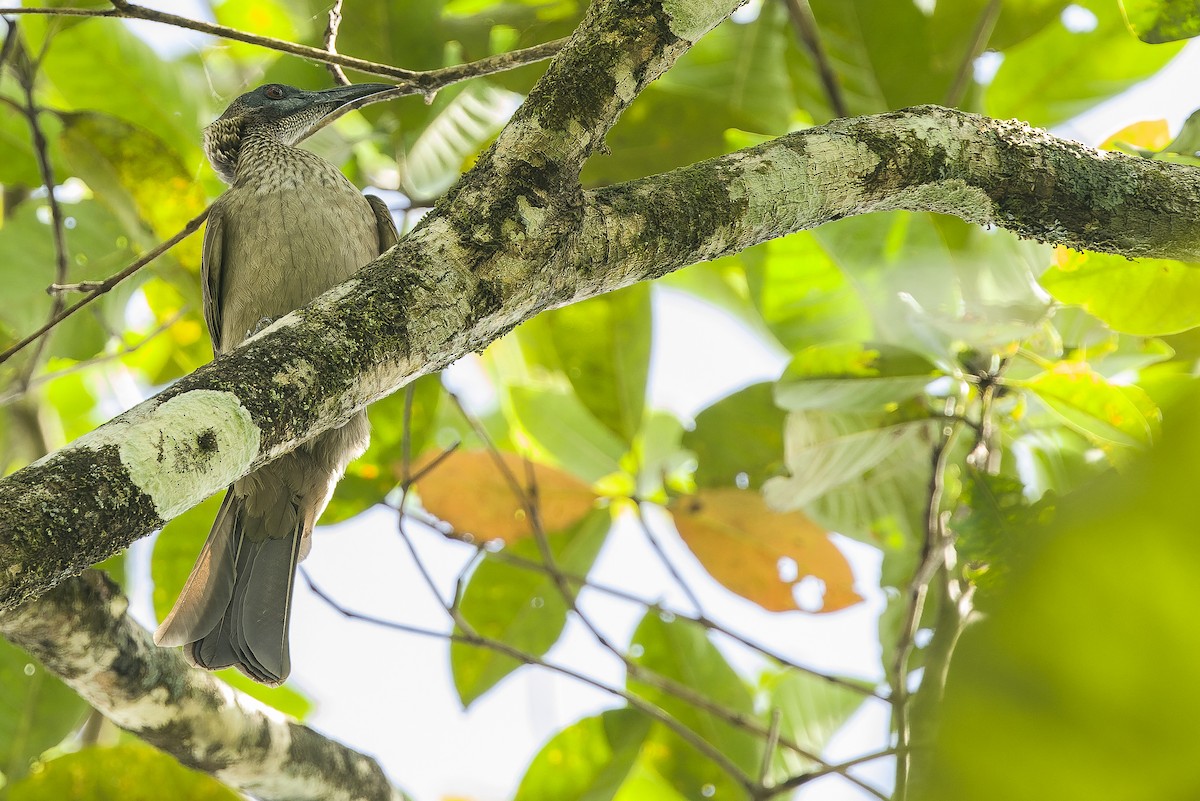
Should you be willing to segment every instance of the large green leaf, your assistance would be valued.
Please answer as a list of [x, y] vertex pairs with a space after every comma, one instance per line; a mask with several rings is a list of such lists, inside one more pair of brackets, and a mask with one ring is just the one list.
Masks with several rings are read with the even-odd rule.
[[[1159, 69], [1179, 51], [1179, 45], [1146, 46], [1131, 34], [1116, 3], [1111, 0], [1078, 0], [1074, 17], [1082, 25], [1071, 31], [1060, 19], [1005, 53], [1005, 59], [986, 93], [986, 111], [992, 117], [1023, 119], [1036, 126], [1046, 127], [1061, 123], [1118, 94]], [[1095, 26], [1087, 30], [1088, 14], [1095, 18]]]
[[[552, 576], [543, 572], [513, 565], [489, 553], [472, 574], [461, 599], [460, 612], [480, 636], [496, 640], [537, 657], [544, 655], [557, 641], [566, 623], [569, 609]], [[521, 662], [491, 649], [455, 641], [450, 646], [450, 665], [455, 687], [465, 708], [519, 667]], [[559, 568], [566, 573], [583, 576], [588, 573], [607, 536], [611, 523], [608, 510], [595, 510], [584, 517], [579, 523], [564, 531], [547, 534], [548, 543]], [[531, 537], [506, 547], [504, 552], [541, 562], [538, 543]]]
[[862, 343], [841, 343], [808, 347], [798, 353], [776, 386], [775, 400], [780, 407], [790, 410], [824, 409], [830, 411], [879, 411], [919, 395], [939, 373], [932, 363], [918, 354], [893, 346]]
[[703, 487], [731, 487], [739, 484], [739, 480], [747, 486], [758, 487], [767, 479], [783, 472], [783, 433], [787, 414], [774, 403], [773, 384], [767, 382], [750, 386], [720, 400], [697, 415], [694, 429], [684, 434], [682, 445], [696, 454], [697, 464], [695, 478], [697, 485]]
[[1148, 445], [1156, 438], [1159, 410], [1142, 389], [1135, 386], [1119, 386], [1111, 384], [1081, 363], [1064, 362], [1024, 383], [1048, 407], [1073, 428], [1100, 442], [1130, 447]]
[[1150, 43], [1160, 43], [1191, 38], [1200, 34], [1200, 10], [1192, 0], [1118, 0], [1129, 26], [1141, 40]]
[[51, 760], [37, 774], [30, 776], [8, 788], [10, 801], [54, 801], [70, 799], [93, 801], [158, 801], [164, 797], [185, 798], [195, 801], [238, 801], [239, 795], [208, 775], [183, 767], [178, 761], [158, 750], [142, 744], [128, 744], [109, 748], [92, 747]]
[[1200, 325], [1200, 265], [1164, 259], [1133, 259], [1107, 254], [1069, 251], [1061, 253], [1054, 266], [1040, 277], [1041, 284], [1060, 302], [1080, 305], [1117, 331], [1145, 336], [1151, 336], [1177, 333]]
[[747, 24], [728, 19], [702, 38], [663, 77], [649, 86], [625, 112], [608, 137], [611, 153], [592, 157], [584, 168], [584, 181], [591, 186], [645, 176], [726, 152], [725, 129], [736, 128], [777, 135], [786, 132], [795, 106], [786, 69], [781, 56], [791, 34], [781, 5], [764, 4], [758, 17]]
[[750, 298], [770, 331], [786, 349], [794, 351], [814, 344], [869, 338], [873, 330], [866, 306], [855, 286], [810, 233], [801, 232], [755, 247], [740, 254]]
[[71, 111], [101, 111], [150, 131], [176, 152], [192, 174], [201, 162], [200, 139], [200, 110], [197, 100], [202, 94], [190, 85], [191, 76], [177, 68], [168, 68], [152, 49], [119, 21], [97, 19], [78, 24], [55, 35], [41, 63], [41, 73], [53, 84], [55, 105]]
[[[830, 739], [863, 703], [867, 696], [863, 693], [830, 682], [808, 673], [785, 669], [764, 674], [760, 682], [768, 697], [770, 708], [779, 710], [781, 734], [810, 753], [821, 755]], [[787, 748], [779, 747], [774, 756], [774, 766], [781, 779], [815, 768], [814, 763]]]
[[595, 417], [624, 442], [631, 442], [642, 422], [651, 345], [651, 311], [650, 288], [647, 284], [638, 284], [628, 288], [542, 314], [522, 326], [517, 332], [522, 351], [530, 364], [561, 373], [570, 383], [579, 399]]
[[1200, 673], [1200, 629], [1195, 624], [1195, 611], [1200, 605], [1200, 561], [1193, 504], [1200, 429], [1194, 412], [1198, 399], [1193, 390], [1171, 416], [1162, 447], [1062, 502], [1054, 522], [1035, 533], [1040, 545], [1026, 552], [984, 619], [966, 630], [951, 662], [944, 703], [937, 708], [939, 731], [936, 746], [914, 777], [924, 779], [912, 797], [921, 801], [999, 801], [1028, 796], [1030, 777], [1037, 777], [1037, 796], [1065, 801], [1152, 798], [1192, 798], [1200, 791], [1200, 767], [1179, 755], [1192, 740], [1195, 720], [1200, 719], [1200, 690], [1189, 678]]
[[525, 435], [537, 460], [559, 465], [590, 484], [619, 470], [621, 459], [628, 448], [586, 408], [573, 392], [526, 386], [514, 386], [509, 388], [509, 400], [513, 416]]
[[[53, 301], [45, 289], [56, 280], [56, 258], [47, 207], [41, 203], [25, 202], [5, 222], [0, 242], [0, 279], [5, 289], [5, 302], [0, 305], [0, 323], [17, 337], [23, 337], [48, 320]], [[127, 233], [107, 211], [94, 201], [85, 200], [78, 203], [62, 204], [69, 264], [67, 280], [71, 282], [104, 279], [134, 258]], [[75, 315], [55, 330], [55, 354], [76, 359], [88, 359], [102, 347], [107, 336], [94, 314]], [[128, 282], [107, 295], [92, 308], [104, 311], [108, 326], [117, 331], [124, 327], [124, 306], [133, 290]]]
[[49, 748], [59, 743], [80, 725], [89, 708], [87, 703], [21, 649], [0, 639], [0, 772], [11, 783], [28, 773], [31, 762]]
[[581, 720], [558, 733], [541, 749], [528, 768], [516, 793], [515, 801], [610, 801], [621, 788], [639, 754], [650, 727], [650, 719], [639, 711], [628, 708], [607, 711]]
[[[689, 688], [708, 700], [746, 717], [755, 717], [751, 694], [745, 683], [729, 665], [700, 627], [684, 621], [663, 619], [658, 612], [650, 609], [633, 634], [631, 650], [635, 662], [641, 667]], [[653, 748], [647, 750], [648, 762], [686, 798], [711, 797], [729, 799], [747, 799], [744, 789], [713, 762], [665, 726], [656, 723], [650, 735]], [[753, 733], [631, 675], [627, 683], [630, 690], [654, 704], [696, 733], [747, 774], [754, 775], [761, 764], [763, 744]]]

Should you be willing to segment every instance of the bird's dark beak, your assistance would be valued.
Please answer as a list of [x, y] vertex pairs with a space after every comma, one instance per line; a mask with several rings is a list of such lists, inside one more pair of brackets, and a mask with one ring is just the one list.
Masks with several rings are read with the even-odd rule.
[[340, 86], [324, 90], [306, 92], [306, 98], [312, 105], [323, 107], [328, 113], [359, 100], [395, 88], [393, 85], [375, 83]]

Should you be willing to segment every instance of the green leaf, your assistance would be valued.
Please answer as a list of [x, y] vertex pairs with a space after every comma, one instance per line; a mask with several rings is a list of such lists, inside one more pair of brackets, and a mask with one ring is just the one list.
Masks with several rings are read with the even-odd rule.
[[810, 346], [798, 353], [776, 386], [775, 400], [780, 407], [790, 410], [823, 409], [833, 411], [877, 411], [919, 395], [932, 380], [942, 373], [924, 357], [905, 349], [884, 344], [855, 343]]
[[651, 305], [649, 284], [638, 284], [628, 288], [542, 314], [520, 327], [517, 335], [528, 363], [564, 375], [585, 407], [613, 433], [627, 443], [631, 442], [642, 422], [651, 345]]
[[646, 88], [622, 116], [607, 138], [611, 153], [594, 155], [587, 163], [582, 176], [586, 185], [601, 185], [657, 173], [727, 152], [725, 130], [735, 128], [778, 135], [786, 132], [795, 106], [789, 80], [781, 55], [792, 34], [782, 7], [765, 3], [756, 19], [746, 24], [727, 19], [692, 46], [667, 73]]
[[[499, 641], [534, 656], [543, 656], [557, 641], [567, 621], [568, 606], [552, 577], [543, 572], [510, 564], [489, 553], [472, 574], [461, 600], [460, 612], [480, 636]], [[455, 687], [465, 709], [523, 663], [493, 650], [456, 641], [450, 644], [450, 664]], [[556, 563], [564, 573], [586, 576], [607, 536], [611, 523], [608, 510], [595, 510], [569, 529], [546, 535]], [[542, 562], [536, 539], [528, 538], [506, 547], [504, 553]]]
[[786, 431], [787, 466], [792, 477], [771, 479], [765, 490], [769, 503], [780, 510], [801, 508], [835, 488], [854, 482], [895, 454], [911, 446], [929, 444], [936, 422], [921, 418], [913, 419], [844, 413], [808, 412], [789, 414]]
[[[213, 3], [213, 12], [219, 24], [239, 30], [253, 31], [257, 35], [298, 42], [302, 42], [305, 38], [297, 28], [297, 23], [301, 21], [302, 15], [293, 16], [288, 6], [273, 0], [221, 0]], [[222, 44], [231, 56], [242, 61], [276, 60], [281, 54], [277, 51], [229, 39]]]
[[607, 711], [581, 720], [558, 733], [541, 749], [528, 768], [517, 791], [514, 801], [611, 801], [622, 787], [639, 753], [650, 728], [650, 719], [642, 712], [628, 708]]
[[89, 709], [88, 704], [23, 650], [0, 639], [0, 771], [11, 784], [28, 773], [31, 763], [45, 751], [59, 743], [79, 726]]
[[[148, 249], [164, 238], [171, 236], [204, 210], [206, 200], [203, 190], [195, 180], [195, 167], [191, 167], [156, 135], [111, 116], [91, 113], [64, 115], [64, 125], [60, 142], [73, 174], [82, 179], [94, 193], [97, 200], [109, 209], [131, 237], [136, 237], [140, 246]], [[199, 271], [201, 243], [199, 237], [193, 236], [171, 250], [171, 257], [191, 270], [189, 278]], [[144, 236], [143, 221], [152, 234]]]
[[[680, 620], [664, 621], [658, 612], [649, 610], [632, 637], [631, 654], [639, 666], [693, 690], [711, 702], [748, 717], [755, 717], [752, 697], [747, 686], [710, 641], [702, 628]], [[648, 762], [686, 798], [711, 797], [729, 799], [747, 799], [744, 789], [718, 766], [675, 733], [661, 724], [656, 724], [649, 737], [654, 746], [647, 751]], [[754, 776], [761, 763], [762, 743], [754, 734], [690, 703], [631, 676], [626, 683], [629, 690], [664, 710], [673, 718], [696, 733], [746, 773]]]
[[[350, 518], [383, 501], [389, 492], [396, 487], [402, 478], [406, 396], [409, 390], [406, 386], [370, 406], [368, 412], [371, 428], [371, 442], [366, 453], [348, 466], [345, 476], [337, 487], [333, 498], [320, 519], [321, 525], [329, 525]], [[440, 374], [422, 376], [412, 384], [413, 397], [411, 418], [410, 447], [411, 464], [415, 465], [430, 443], [442, 396]]]
[[1018, 478], [971, 470], [967, 472], [958, 507], [966, 513], [952, 517], [951, 526], [956, 535], [956, 548], [959, 559], [974, 584], [980, 588], [980, 598], [990, 598], [992, 592], [1006, 581], [1015, 561], [1029, 551], [1034, 542], [1033, 536], [1053, 517], [1055, 495], [1047, 495], [1035, 504], [1026, 499], [1024, 486]]
[[1114, 386], [1082, 363], [1063, 362], [1023, 384], [1071, 427], [1100, 442], [1129, 447], [1149, 445], [1153, 441], [1157, 426], [1158, 409], [1137, 386]]
[[192, 175], [201, 162], [200, 140], [201, 136], [200, 110], [196, 101], [203, 94], [189, 86], [188, 73], [176, 67], [168, 68], [156, 53], [127, 27], [107, 20], [90, 20], [61, 31], [51, 39], [49, 48], [41, 62], [41, 74], [49, 80], [55, 91], [52, 105], [70, 111], [100, 111], [141, 127], [156, 135], [178, 154]]
[[440, 100], [435, 115], [409, 148], [403, 163], [402, 178], [404, 191], [411, 197], [423, 199], [436, 198], [449, 188], [483, 147], [495, 137], [522, 99], [519, 95], [477, 81]]
[[1143, 42], [1155, 44], [1192, 38], [1200, 33], [1200, 10], [1192, 0], [1118, 0], [1129, 26]]
[[914, 765], [914, 776], [923, 775], [922, 801], [999, 801], [1028, 796], [1029, 777], [1037, 777], [1037, 796], [1064, 801], [1148, 798], [1190, 798], [1200, 785], [1196, 764], [1179, 758], [1180, 743], [1190, 742], [1200, 711], [1200, 690], [1188, 677], [1200, 674], [1200, 629], [1195, 624], [1195, 610], [1200, 607], [1200, 563], [1193, 503], [1200, 431], [1194, 411], [1199, 400], [1193, 388], [1186, 400], [1168, 413], [1163, 445], [1133, 459], [1129, 469], [1111, 474], [1061, 503], [1052, 525], [1034, 533], [1040, 544], [1018, 564], [987, 615], [966, 630], [950, 664], [945, 699], [938, 709], [939, 735], [926, 765]]
[[185, 768], [173, 758], [151, 747], [140, 744], [128, 744], [109, 748], [91, 747], [75, 753], [63, 755], [46, 763], [41, 771], [9, 787], [9, 801], [49, 801], [53, 799], [86, 799], [90, 801], [158, 801], [166, 796], [197, 801], [238, 801], [239, 795], [208, 775]]
[[[834, 684], [808, 673], [785, 669], [764, 674], [760, 680], [763, 688], [768, 694], [769, 707], [780, 711], [780, 733], [808, 752], [819, 755], [823, 752], [829, 740], [862, 705], [867, 696], [846, 687]], [[774, 756], [774, 767], [780, 779], [815, 768], [816, 764], [787, 748], [779, 747]], [[863, 683], [865, 689], [869, 688], [869, 684]]]
[[586, 408], [574, 393], [526, 386], [512, 386], [509, 390], [509, 399], [514, 420], [526, 437], [536, 460], [560, 466], [590, 484], [620, 469], [620, 460], [628, 448]]
[[1080, 305], [1116, 331], [1145, 336], [1152, 336], [1178, 333], [1200, 325], [1200, 266], [1167, 259], [1131, 259], [1113, 255], [1088, 252], [1061, 251], [1056, 264], [1040, 278], [1042, 284], [1059, 302]]
[[1049, 127], [1067, 120], [1118, 94], [1158, 70], [1180, 50], [1178, 45], [1147, 47], [1131, 35], [1116, 4], [1108, 0], [1081, 0], [1073, 4], [1096, 17], [1096, 26], [1089, 30], [1070, 30], [1059, 20], [1005, 53], [1005, 58], [986, 94], [986, 109], [989, 116], [1002, 119], [1016, 117], [1039, 127]]
[[697, 456], [696, 483], [702, 487], [730, 487], [738, 485], [739, 477], [743, 475], [746, 486], [758, 487], [767, 479], [783, 471], [783, 432], [787, 414], [774, 403], [772, 382], [751, 385], [721, 400], [697, 414], [694, 430], [684, 433], [682, 444]]
[[[6, 220], [0, 240], [0, 279], [5, 289], [5, 302], [0, 305], [0, 323], [21, 337], [34, 330], [47, 320], [52, 301], [45, 289], [56, 280], [56, 259], [52, 232], [45, 203], [25, 202]], [[107, 211], [93, 200], [62, 205], [68, 254], [68, 282], [104, 279], [133, 259], [128, 234]], [[52, 340], [54, 354], [75, 359], [88, 359], [102, 348], [107, 336], [94, 314], [78, 314], [57, 328]], [[132, 280], [115, 289], [97, 303], [112, 330], [124, 329], [124, 308], [137, 283]]]
[[[790, 414], [785, 435], [790, 478], [771, 478], [762, 489], [769, 505], [778, 510], [800, 509], [825, 528], [885, 549], [885, 581], [901, 581], [916, 542], [924, 542], [931, 451], [937, 422], [926, 420], [909, 420], [897, 415], [891, 416], [807, 412]], [[889, 574], [889, 562], [894, 562], [895, 570]]]
[[801, 232], [757, 246], [740, 254], [751, 299], [768, 328], [786, 349], [794, 351], [813, 344], [870, 338], [872, 329], [867, 307], [845, 275], [810, 233]]

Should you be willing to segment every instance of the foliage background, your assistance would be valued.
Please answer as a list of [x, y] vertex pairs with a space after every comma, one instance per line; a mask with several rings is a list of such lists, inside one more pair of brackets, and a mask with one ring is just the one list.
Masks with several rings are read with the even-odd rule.
[[[273, 692], [227, 678], [291, 714], [314, 719], [350, 743], [378, 752], [401, 784], [416, 780], [420, 797], [643, 798], [747, 797], [738, 774], [769, 786], [821, 767], [870, 756], [855, 786], [834, 775], [810, 785], [813, 798], [885, 796], [898, 773], [888, 752], [891, 725], [933, 738], [933, 720], [905, 689], [944, 666], [967, 611], [944, 600], [964, 592], [1006, 624], [969, 643], [959, 690], [952, 681], [947, 727], [986, 724], [970, 738], [950, 738], [945, 768], [959, 786], [972, 780], [982, 737], [1015, 742], [1044, 724], [1048, 706], [1031, 700], [1026, 718], [970, 693], [1032, 626], [1010, 596], [1031, 597], [1091, 566], [1120, 584], [1136, 555], [1077, 543], [1039, 577], [1015, 557], [1040, 548], [1060, 499], [1113, 467], [1134, 487], [1122, 509], [1160, 509], [1178, 495], [1137, 496], [1189, 457], [1181, 446], [1144, 471], [1136, 456], [1163, 435], [1163, 410], [1192, 394], [1200, 289], [1194, 265], [1064, 252], [934, 214], [887, 213], [848, 219], [537, 318], [483, 354], [372, 407], [373, 446], [342, 484], [323, 522], [349, 521], [319, 542], [310, 565], [313, 580], [343, 605], [442, 635], [432, 640], [347, 621], [301, 586], [292, 640], [298, 679]], [[583, 174], [589, 187], [655, 173], [846, 114], [936, 102], [1057, 127], [1161, 70], [1182, 45], [1139, 42], [1115, 0], [811, 1], [812, 12], [841, 96], [831, 95], [796, 32], [795, 4], [755, 2], [707, 36], [631, 107]], [[200, 130], [234, 95], [265, 82], [328, 86], [324, 68], [267, 49], [195, 35], [176, 48], [151, 47], [168, 29], [143, 22], [28, 16], [7, 33], [20, 39], [0, 79], [1, 280], [0, 347], [17, 341], [46, 321], [56, 303], [46, 286], [104, 279], [180, 228], [223, 189], [198, 150]], [[195, 235], [1, 366], [3, 470], [10, 471], [75, 437], [211, 358], [198, 301], [199, 237]], [[0, 766], [13, 799], [131, 796], [151, 788], [229, 798], [227, 791], [115, 732], [20, 651], [0, 643]], [[544, 68], [537, 64], [351, 114], [309, 143], [360, 184], [381, 188], [406, 226], [475, 159]], [[583, 10], [572, 0], [389, 2], [347, 1], [338, 51], [412, 69], [434, 69], [569, 34]], [[133, 558], [109, 564], [147, 613], [165, 614], [189, 570], [216, 508], [212, 500], [178, 519]], [[231, 1], [163, 8], [264, 35], [322, 46], [328, 4]], [[617, 692], [578, 689], [578, 683], [445, 636], [465, 625], [522, 653], [598, 679]], [[1178, 620], [1168, 614], [1158, 633], [1127, 625], [1120, 637], [1149, 658], [1115, 678], [1156, 709], [1146, 673]], [[959, 566], [934, 581], [913, 579], [938, 512], [958, 542]], [[64, 219], [66, 274], [57, 274], [53, 221], [27, 114], [32, 96]], [[1112, 654], [1066, 669], [1051, 639], [1037, 653], [1055, 686], [1086, 688]], [[1106, 146], [1161, 152], [1172, 141], [1163, 122], [1126, 129]], [[1137, 622], [1160, 612], [1153, 581], [1107, 615]], [[1108, 731], [1107, 707], [1088, 694], [1078, 708], [1100, 710], [1036, 753], [1048, 754], [1078, 730]], [[1058, 593], [1044, 602], [1067, 619], [1097, 612], [1092, 594]], [[559, 572], [589, 578], [576, 609], [560, 578], [527, 568], [550, 553]], [[730, 762], [725, 769], [663, 722], [677, 722]], [[1141, 523], [1116, 514], [1089, 524], [1112, 537]], [[431, 687], [446, 688], [470, 715], [428, 704]], [[408, 488], [415, 470], [457, 442], [460, 448]], [[1155, 3], [1129, 13], [1145, 36]], [[661, 719], [629, 709], [630, 698], [660, 706]], [[828, 741], [857, 712], [855, 736]], [[400, 539], [395, 508], [414, 503]], [[925, 607], [911, 601], [914, 580], [930, 592]], [[895, 706], [912, 712], [908, 724], [887, 722]], [[848, 679], [836, 687], [801, 667]], [[431, 776], [428, 763], [457, 755]], [[431, 514], [454, 528], [425, 526]], [[1071, 564], [1085, 550], [1096, 563]]]

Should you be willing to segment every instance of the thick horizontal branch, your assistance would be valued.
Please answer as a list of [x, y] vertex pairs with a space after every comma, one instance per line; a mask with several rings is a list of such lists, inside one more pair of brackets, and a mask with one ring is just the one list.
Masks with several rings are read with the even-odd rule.
[[102, 571], [89, 571], [64, 583], [34, 602], [0, 615], [0, 633], [32, 654], [111, 721], [177, 758], [180, 762], [265, 801], [342, 800], [400, 801], [404, 796], [391, 786], [375, 760], [321, 735], [277, 711], [231, 689], [210, 674], [190, 668], [176, 649], [157, 649], [149, 632], [127, 617], [128, 600]]
[[[979, 224], [997, 224], [1048, 242], [1119, 253], [1200, 259], [1200, 174], [1194, 169], [1092, 150], [1024, 126], [933, 106], [836, 122], [673, 172], [583, 194], [522, 179], [439, 206], [409, 237], [352, 279], [136, 408], [62, 450], [0, 481], [0, 607], [9, 606], [106, 557], [233, 481], [400, 386], [486, 345], [544, 309], [584, 299], [770, 239], [846, 216], [891, 208], [953, 213]], [[538, 168], [525, 161], [525, 178], [536, 177]]]

